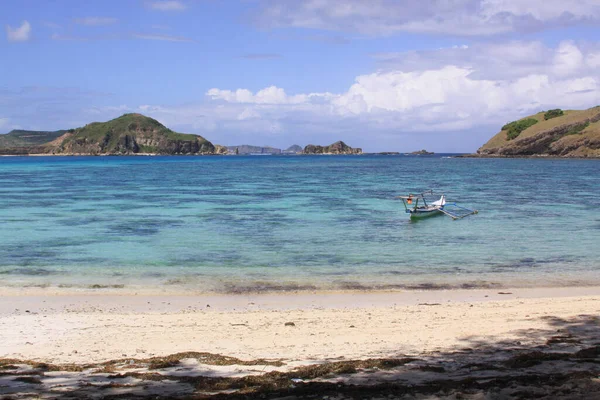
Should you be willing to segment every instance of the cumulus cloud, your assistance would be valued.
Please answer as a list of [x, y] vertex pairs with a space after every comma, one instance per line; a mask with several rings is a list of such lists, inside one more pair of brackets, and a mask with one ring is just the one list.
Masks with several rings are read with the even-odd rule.
[[91, 26], [103, 26], [115, 24], [118, 20], [116, 18], [108, 17], [99, 17], [92, 17], [74, 18], [74, 22], [80, 25]]
[[286, 94], [284, 89], [275, 86], [271, 86], [253, 93], [246, 89], [238, 89], [234, 91], [214, 88], [207, 91], [205, 94], [213, 100], [223, 100], [227, 102], [234, 103], [267, 104], [298, 104], [309, 103], [315, 98], [320, 98], [330, 96], [330, 93], [317, 93], [303, 94], [290, 96]]
[[600, 6], [596, 0], [458, 0], [450, 2], [443, 0], [424, 0], [417, 2], [410, 0], [347, 0], [343, 2], [335, 0], [299, 0], [292, 2], [282, 2], [264, 1], [260, 10], [255, 16], [256, 22], [263, 27], [275, 28], [280, 27], [293, 27], [356, 32], [372, 35], [385, 35], [401, 32], [407, 32], [437, 34], [452, 34], [468, 36], [501, 34], [511, 32], [541, 29], [551, 25], [570, 25], [582, 23], [597, 23], [600, 19]]
[[381, 69], [385, 71], [395, 71], [400, 70], [406, 72], [428, 69], [438, 69], [448, 65], [453, 65], [473, 70], [471, 78], [497, 80], [514, 79], [532, 74], [557, 75], [566, 76], [570, 74], [594, 74], [593, 68], [597, 63], [596, 59], [600, 54], [600, 43], [584, 43], [576, 44], [571, 41], [563, 41], [555, 48], [548, 47], [539, 41], [512, 41], [503, 43], [492, 43], [467, 45], [457, 45], [452, 47], [433, 50], [411, 51], [396, 53], [382, 53], [372, 54], [373, 58], [377, 60]]
[[17, 42], [29, 41], [31, 34], [31, 24], [27, 21], [23, 21], [21, 26], [14, 28], [8, 25], [7, 24], [6, 29], [7, 37], [8, 41]]
[[181, 1], [171, 0], [165, 0], [163, 1], [155, 1], [147, 3], [150, 8], [155, 10], [164, 11], [181, 11], [186, 9], [186, 6]]
[[[343, 93], [287, 94], [283, 88], [272, 86], [253, 92], [247, 89], [227, 90], [214, 88], [207, 91], [206, 96], [221, 109], [219, 118], [240, 121], [256, 118], [276, 120], [281, 123], [294, 119], [321, 120], [327, 125], [350, 119], [372, 129], [392, 131], [431, 131], [465, 129], [484, 124], [497, 124], [548, 108], [583, 108], [595, 105], [600, 94], [600, 79], [595, 69], [600, 61], [600, 53], [597, 46], [579, 46], [573, 42], [565, 41], [552, 50], [538, 43], [516, 42], [491, 46], [481, 55], [477, 45], [473, 48], [463, 46], [422, 54], [406, 53], [408, 59], [405, 63], [400, 55], [394, 55], [395, 67], [356, 77], [355, 82]], [[516, 66], [515, 71], [507, 74], [501, 70], [512, 63]], [[488, 66], [500, 63], [500, 68], [488, 72]], [[465, 52], [468, 56], [460, 63], [459, 52]], [[221, 110], [230, 110], [230, 116]], [[540, 69], [540, 63], [548, 64]], [[411, 68], [403, 68], [407, 63]]]

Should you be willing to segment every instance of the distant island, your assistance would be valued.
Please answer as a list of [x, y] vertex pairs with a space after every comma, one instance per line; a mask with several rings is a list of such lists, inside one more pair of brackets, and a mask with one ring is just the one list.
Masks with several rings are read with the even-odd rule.
[[328, 146], [324, 146], [314, 145], [311, 144], [306, 146], [301, 154], [325, 154], [329, 155], [352, 154], [362, 154], [362, 148], [353, 148], [341, 141], [338, 141]]
[[350, 147], [340, 140], [328, 146], [309, 145], [303, 148], [295, 144], [284, 150], [268, 146], [254, 146], [250, 145], [224, 146], [214, 144], [200, 135], [175, 132], [153, 119], [138, 113], [129, 113], [106, 122], [94, 122], [75, 129], [47, 131], [14, 130], [6, 134], [0, 134], [0, 155], [228, 155], [329, 154], [362, 154], [362, 149]]
[[586, 110], [566, 110], [556, 109], [545, 111], [505, 124], [498, 133], [479, 149], [474, 156], [489, 157], [569, 157], [596, 158], [600, 157], [600, 105]]
[[418, 151], [414, 151], [408, 154], [412, 155], [432, 155], [436, 153], [432, 152], [429, 152], [424, 149]]
[[238, 145], [236, 146], [227, 146], [228, 154], [242, 155], [257, 154], [269, 154], [273, 155], [284, 154], [298, 154], [302, 153], [303, 148], [298, 145], [293, 145], [286, 149], [281, 149], [268, 146], [260, 147], [262, 146], [242, 145]]

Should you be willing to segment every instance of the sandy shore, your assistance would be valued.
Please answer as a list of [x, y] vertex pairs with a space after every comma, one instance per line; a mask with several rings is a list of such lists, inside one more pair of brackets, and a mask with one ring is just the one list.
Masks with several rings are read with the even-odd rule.
[[547, 317], [566, 318], [600, 313], [600, 287], [574, 288], [429, 291], [425, 292], [286, 294], [243, 296], [185, 296], [47, 295], [42, 290], [24, 293], [14, 292], [0, 297], [0, 357], [30, 359], [56, 363], [74, 363], [97, 362], [126, 357], [161, 356], [184, 351], [209, 352], [246, 359], [266, 358], [293, 361], [312, 361], [410, 355], [472, 347], [474, 343], [508, 340], [533, 341], [542, 339], [525, 335], [526, 330], [542, 330], [548, 328]]
[[600, 394], [600, 287], [575, 288], [495, 289], [409, 292], [302, 293], [225, 296], [182, 296], [52, 293], [42, 289], [4, 291], [0, 299], [0, 397], [19, 398], [73, 398], [136, 397], [203, 398], [218, 396], [245, 398], [303, 398], [304, 394], [327, 393], [335, 398], [474, 398], [597, 398]]

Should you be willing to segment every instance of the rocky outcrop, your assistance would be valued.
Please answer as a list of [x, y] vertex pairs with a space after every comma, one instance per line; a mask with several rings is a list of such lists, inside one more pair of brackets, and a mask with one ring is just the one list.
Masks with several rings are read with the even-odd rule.
[[408, 154], [413, 155], [432, 155], [435, 153], [433, 152], [429, 152], [424, 149], [421, 150], [417, 151], [415, 151]]
[[339, 141], [327, 146], [311, 145], [307, 145], [304, 149], [302, 153], [305, 154], [327, 154], [331, 155], [350, 154], [362, 154], [362, 148], [353, 148], [347, 145], [343, 141]]
[[219, 155], [227, 155], [228, 153], [228, 149], [226, 146], [218, 145], [214, 145], [215, 148], [214, 153], [214, 154]]
[[581, 111], [566, 111], [562, 114], [545, 120], [543, 112], [526, 118], [535, 119], [539, 122], [524, 130], [515, 138], [511, 140], [507, 138], [506, 132], [502, 131], [493, 137], [477, 151], [477, 155], [482, 156], [511, 157], [534, 156], [567, 157], [600, 157], [600, 106]]

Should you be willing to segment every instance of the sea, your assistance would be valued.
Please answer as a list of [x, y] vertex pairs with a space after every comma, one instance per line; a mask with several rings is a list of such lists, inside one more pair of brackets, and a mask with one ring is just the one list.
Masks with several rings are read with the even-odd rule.
[[[86, 291], [243, 294], [247, 293], [381, 290], [575, 286], [600, 284], [600, 160], [568, 159], [494, 159], [460, 158], [445, 154], [429, 156], [385, 155], [335, 156], [270, 156], [0, 157], [0, 291], [4, 288], [41, 288]], [[412, 222], [397, 196], [432, 189], [447, 196], [447, 200], [479, 211], [458, 221], [442, 215]]]

